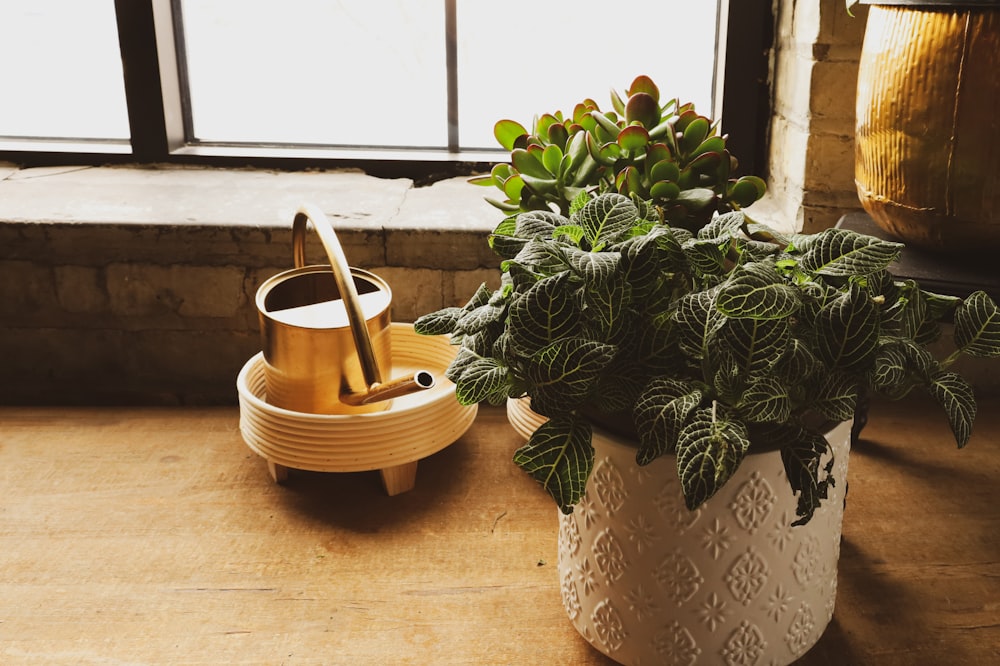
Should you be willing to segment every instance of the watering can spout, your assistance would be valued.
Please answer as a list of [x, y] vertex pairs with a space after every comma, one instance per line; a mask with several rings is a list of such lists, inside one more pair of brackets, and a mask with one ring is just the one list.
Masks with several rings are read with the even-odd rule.
[[381, 383], [371, 384], [366, 392], [341, 394], [340, 399], [346, 404], [354, 406], [361, 406], [396, 398], [432, 388], [435, 384], [435, 378], [430, 372], [423, 370], [418, 371]]
[[388, 400], [435, 387], [435, 377], [427, 370], [418, 370], [407, 375], [387, 380], [383, 380], [357, 290], [346, 258], [332, 225], [320, 209], [310, 205], [303, 205], [297, 212], [293, 222], [293, 257], [296, 267], [305, 266], [305, 240], [307, 225], [310, 221], [318, 234], [329, 259], [337, 288], [344, 305], [355, 348], [364, 379], [365, 391], [345, 386], [338, 395], [341, 402], [352, 407], [360, 407]]

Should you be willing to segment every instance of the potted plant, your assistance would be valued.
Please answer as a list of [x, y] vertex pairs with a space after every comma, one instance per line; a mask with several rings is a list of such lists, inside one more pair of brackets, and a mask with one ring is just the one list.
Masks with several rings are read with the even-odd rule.
[[[927, 293], [912, 281], [896, 282], [887, 270], [902, 246], [837, 228], [811, 236], [777, 233], [736, 210], [715, 214], [696, 231], [665, 223], [663, 208], [635, 193], [625, 197], [609, 185], [576, 193], [566, 214], [549, 209], [520, 212], [502, 221], [489, 241], [502, 260], [500, 289], [482, 286], [467, 304], [422, 316], [414, 325], [419, 333], [449, 333], [460, 350], [447, 372], [462, 403], [510, 403], [511, 421], [529, 440], [514, 453], [515, 462], [542, 484], [560, 508], [560, 572], [564, 605], [578, 630], [597, 647], [622, 663], [690, 663], [701, 654], [711, 663], [767, 656], [767, 663], [791, 662], [816, 641], [832, 615], [850, 425], [858, 400], [873, 393], [899, 397], [921, 385], [941, 402], [960, 447], [968, 441], [976, 406], [969, 383], [946, 369], [959, 354], [1000, 355], [1000, 312], [983, 292], [963, 300]], [[957, 352], [939, 362], [925, 349], [945, 319], [954, 320]], [[838, 423], [837, 437], [824, 437]]]
[[486, 200], [509, 215], [536, 210], [554, 210], [568, 216], [572, 202], [582, 192], [614, 192], [638, 196], [656, 206], [659, 217], [672, 225], [694, 230], [706, 224], [716, 212], [749, 206], [763, 196], [766, 184], [757, 176], [734, 177], [739, 163], [726, 149], [726, 137], [718, 135], [718, 124], [697, 113], [693, 104], [671, 99], [661, 105], [659, 89], [648, 76], [638, 76], [631, 84], [624, 99], [614, 90], [611, 94], [613, 110], [605, 112], [591, 98], [575, 104], [572, 114], [565, 117], [560, 110], [535, 117], [530, 133], [517, 121], [507, 119], [497, 122], [493, 131], [499, 143], [510, 152], [510, 163], [498, 163], [488, 175], [472, 178], [471, 183], [498, 188], [506, 198]]

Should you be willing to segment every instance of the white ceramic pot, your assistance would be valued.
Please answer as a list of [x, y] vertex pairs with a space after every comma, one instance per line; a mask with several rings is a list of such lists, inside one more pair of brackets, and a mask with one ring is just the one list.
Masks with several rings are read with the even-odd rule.
[[[594, 431], [595, 465], [584, 496], [571, 515], [559, 515], [559, 571], [563, 604], [576, 630], [596, 648], [623, 665], [680, 664], [774, 665], [791, 663], [816, 643], [833, 616], [851, 427], [846, 421], [827, 434], [834, 453], [835, 488], [807, 525], [794, 527], [796, 501], [788, 485], [779, 452], [750, 454], [719, 493], [693, 513], [685, 508], [673, 456], [665, 456], [642, 468], [635, 464], [635, 445], [605, 432]], [[525, 401], [508, 402], [508, 414], [515, 429], [527, 437], [542, 420]]]

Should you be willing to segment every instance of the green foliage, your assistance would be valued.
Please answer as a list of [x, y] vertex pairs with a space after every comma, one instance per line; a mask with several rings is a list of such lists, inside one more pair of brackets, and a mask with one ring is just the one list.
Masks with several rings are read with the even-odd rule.
[[734, 177], [738, 162], [726, 149], [726, 137], [717, 135], [718, 126], [696, 112], [693, 104], [681, 104], [677, 98], [661, 103], [659, 89], [649, 77], [639, 76], [631, 84], [624, 99], [614, 90], [611, 95], [612, 110], [602, 111], [591, 98], [576, 104], [568, 116], [559, 111], [536, 116], [530, 132], [516, 120], [497, 121], [493, 132], [500, 146], [511, 152], [510, 163], [497, 164], [488, 175], [472, 178], [473, 183], [499, 188], [505, 198], [487, 200], [505, 213], [515, 215], [533, 210], [556, 211], [565, 216], [573, 214], [572, 204], [580, 195], [616, 192], [651, 202], [660, 221], [695, 230], [707, 223], [715, 213], [749, 206], [764, 195], [765, 183], [755, 176]]
[[[637, 463], [643, 465], [664, 454], [675, 454], [688, 507], [694, 508], [716, 493], [738, 468], [753, 440], [779, 444], [791, 491], [798, 496], [799, 523], [808, 521], [834, 482], [830, 448], [815, 424], [851, 419], [860, 398], [876, 394], [897, 398], [920, 386], [942, 405], [959, 447], [969, 440], [976, 407], [970, 384], [947, 368], [959, 355], [1000, 356], [1000, 309], [983, 291], [963, 300], [922, 291], [914, 281], [896, 281], [887, 270], [903, 246], [835, 228], [815, 235], [786, 237], [734, 211], [718, 215], [695, 233], [661, 223], [653, 207], [618, 193], [577, 200], [572, 216], [531, 210], [499, 224], [490, 243], [503, 259], [501, 287], [494, 292], [483, 285], [464, 307], [452, 307], [420, 317], [414, 326], [420, 334], [449, 333], [460, 349], [448, 372], [461, 403], [502, 402], [530, 395], [533, 410], [550, 418], [515, 455], [515, 461], [545, 487], [564, 511], [570, 511], [582, 494], [593, 463], [590, 416], [598, 412], [628, 414], [637, 432]], [[955, 353], [939, 362], [922, 345], [937, 338], [943, 321], [954, 322]]]

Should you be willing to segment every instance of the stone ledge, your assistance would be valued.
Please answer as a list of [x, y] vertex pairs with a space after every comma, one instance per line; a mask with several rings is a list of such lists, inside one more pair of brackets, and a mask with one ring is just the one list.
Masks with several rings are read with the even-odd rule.
[[351, 263], [359, 265], [391, 265], [444, 269], [469, 269], [496, 265], [484, 240], [501, 215], [482, 199], [487, 191], [456, 177], [417, 189], [409, 179], [381, 179], [355, 171], [289, 172], [173, 167], [52, 167], [21, 169], [0, 163], [0, 236], [5, 258], [37, 260], [40, 240], [49, 254], [86, 262], [104, 257], [169, 264], [177, 263], [230, 264], [235, 256], [243, 259], [237, 265], [262, 266], [281, 265], [289, 259], [291, 222], [298, 205], [308, 202], [318, 205], [334, 223]]
[[[244, 361], [260, 350], [254, 294], [266, 277], [292, 267], [291, 224], [296, 208], [306, 201], [319, 206], [333, 222], [351, 264], [380, 274], [393, 288], [393, 319], [403, 322], [447, 305], [464, 303], [482, 282], [498, 281], [497, 260], [485, 240], [502, 215], [482, 199], [488, 191], [458, 178], [416, 188], [409, 179], [380, 179], [356, 171], [288, 172], [170, 167], [19, 168], [0, 164], [0, 343], [9, 361], [0, 366], [0, 403], [120, 403], [161, 404], [234, 403], [236, 374]], [[310, 234], [306, 255], [311, 263], [327, 263], [316, 234]]]

